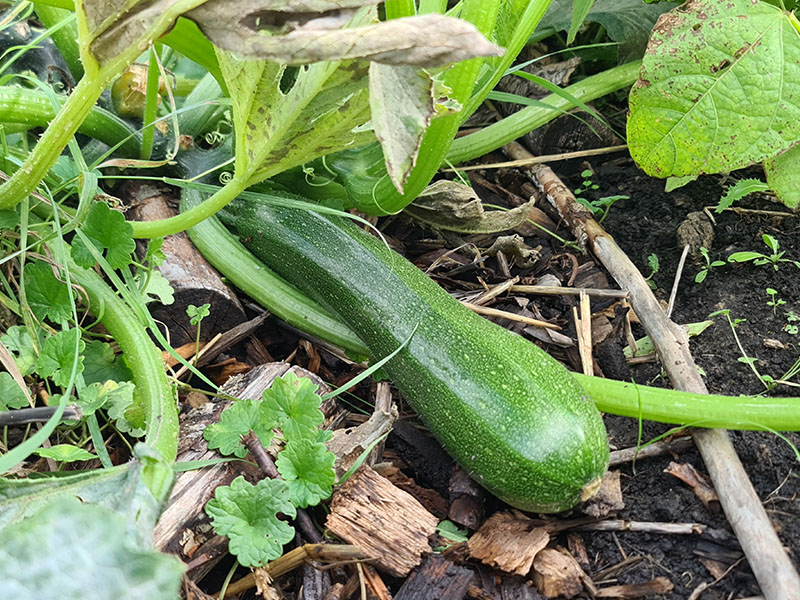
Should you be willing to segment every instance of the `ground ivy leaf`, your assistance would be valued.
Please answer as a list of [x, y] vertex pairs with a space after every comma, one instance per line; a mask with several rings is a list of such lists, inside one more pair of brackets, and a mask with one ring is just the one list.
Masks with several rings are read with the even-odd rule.
[[[135, 249], [135, 244], [132, 234], [132, 228], [121, 212], [112, 209], [104, 202], [95, 202], [91, 208], [87, 217], [80, 230], [95, 246], [98, 251], [106, 250], [106, 259], [112, 268], [119, 269], [131, 263], [131, 255]], [[71, 255], [77, 264], [85, 268], [91, 268], [97, 263], [82, 239], [77, 235], [73, 240]]]
[[28, 303], [36, 318], [40, 320], [47, 318], [56, 323], [66, 321], [72, 316], [72, 308], [67, 287], [55, 275], [52, 268], [49, 264], [39, 261], [26, 264], [24, 272], [24, 283]]
[[634, 160], [650, 175], [661, 177], [731, 171], [775, 156], [792, 146], [800, 136], [800, 37], [790, 21], [789, 14], [770, 4], [748, 0], [695, 0], [661, 16], [656, 24], [643, 61], [639, 79], [630, 93], [630, 117], [627, 124], [629, 149]]
[[133, 437], [140, 437], [144, 435], [145, 429], [137, 423], [132, 423], [126, 412], [134, 406], [134, 395], [135, 387], [133, 383], [129, 382], [118, 383], [113, 381], [106, 381], [101, 388], [101, 396], [105, 396], [104, 405], [108, 407], [108, 416], [115, 421], [117, 429], [123, 433], [127, 433]]
[[34, 453], [45, 458], [51, 458], [60, 462], [72, 462], [92, 460], [97, 458], [96, 455], [82, 448], [69, 444], [59, 444], [46, 448], [40, 448]]
[[316, 443], [309, 439], [291, 440], [279, 454], [276, 463], [278, 470], [288, 486], [290, 498], [294, 505], [303, 508], [316, 505], [322, 500], [330, 496], [335, 479], [334, 465], [335, 455], [327, 449], [323, 443]]
[[[146, 598], [150, 600], [173, 600], [179, 597], [179, 588], [184, 567], [176, 558], [141, 545], [132, 540], [126, 518], [104, 507], [82, 502], [74, 497], [51, 500], [32, 516], [9, 525], [0, 531], [0, 578], [4, 597], [19, 600], [37, 600], [45, 598], [81, 598], [99, 600]], [[35, 577], [31, 566], [35, 564]]]
[[216, 533], [229, 537], [229, 551], [236, 556], [242, 565], [251, 567], [264, 566], [268, 561], [276, 559], [282, 555], [284, 545], [292, 540], [295, 533], [293, 527], [277, 518], [280, 513], [295, 518], [296, 509], [289, 499], [289, 494], [285, 481], [266, 479], [259, 481], [255, 486], [249, 483], [240, 475], [231, 482], [230, 486], [221, 486], [217, 488], [214, 499], [210, 500], [205, 507], [206, 513], [210, 516]]
[[12, 230], [16, 228], [21, 220], [17, 209], [6, 209], [4, 210], [0, 210], [0, 230]]
[[80, 331], [74, 328], [61, 331], [46, 339], [36, 363], [36, 371], [40, 376], [51, 378], [56, 385], [63, 387], [67, 385], [71, 377], [77, 352], [76, 375], [82, 374], [83, 368], [83, 352], [86, 344], [80, 338]]
[[156, 267], [164, 263], [166, 256], [162, 249], [164, 238], [153, 238], [148, 241], [147, 247], [144, 259], [151, 267]]
[[[157, 301], [165, 305], [171, 305], [174, 301], [174, 289], [168, 279], [163, 276], [157, 269], [153, 269], [150, 273], [145, 287], [141, 290], [145, 303]], [[141, 277], [146, 277], [146, 274], [142, 274]], [[141, 278], [137, 276], [137, 281]]]
[[84, 354], [84, 380], [85, 384], [100, 383], [110, 380], [119, 382], [132, 380], [132, 375], [121, 356], [117, 356], [109, 344], [98, 340], [93, 340], [86, 343]]
[[283, 432], [285, 439], [290, 440], [298, 440], [302, 438], [314, 437], [318, 428], [324, 421], [324, 416], [319, 409], [321, 402], [320, 397], [316, 394], [317, 386], [306, 378], [299, 378], [293, 373], [289, 372], [282, 377], [275, 380], [270, 388], [263, 392], [262, 409], [266, 419], [276, 422]]
[[247, 451], [242, 442], [242, 437], [253, 431], [264, 446], [268, 446], [272, 438], [276, 421], [267, 413], [263, 413], [259, 402], [252, 400], [238, 400], [222, 412], [219, 422], [206, 427], [203, 434], [208, 443], [209, 449], [217, 449], [224, 455], [232, 454], [240, 458], [246, 457]]
[[5, 411], [9, 409], [14, 409], [28, 406], [28, 402], [24, 392], [19, 385], [8, 372], [0, 372], [0, 411]]
[[8, 328], [6, 334], [0, 337], [0, 341], [11, 351], [15, 354], [15, 361], [20, 371], [23, 376], [31, 374], [34, 371], [38, 356], [30, 333], [25, 326], [13, 326]]

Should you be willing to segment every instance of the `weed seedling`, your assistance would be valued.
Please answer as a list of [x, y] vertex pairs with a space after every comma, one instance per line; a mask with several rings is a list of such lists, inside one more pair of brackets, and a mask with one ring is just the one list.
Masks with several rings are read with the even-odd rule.
[[772, 308], [773, 314], [776, 314], [777, 307], [782, 305], [786, 303], [786, 301], [777, 297], [777, 291], [772, 288], [766, 288], [766, 293], [769, 297], [766, 304]]
[[719, 260], [711, 261], [708, 251], [705, 247], [701, 247], [699, 250], [705, 262], [705, 264], [697, 274], [695, 277], [695, 283], [702, 283], [707, 277], [710, 271], [714, 268], [723, 266], [727, 263]]
[[728, 262], [735, 262], [740, 263], [752, 261], [756, 265], [762, 265], [771, 264], [777, 272], [780, 263], [791, 263], [800, 269], [800, 261], [784, 258], [785, 251], [779, 251], [779, 241], [774, 237], [768, 234], [762, 234], [762, 240], [771, 252], [771, 254], [765, 254], [753, 251], [746, 251], [733, 253], [728, 258]]
[[724, 316], [728, 322], [736, 343], [741, 355], [737, 361], [748, 365], [759, 380], [765, 387], [768, 392], [777, 386], [775, 379], [770, 376], [759, 372], [756, 366], [757, 358], [749, 356], [744, 349], [738, 336], [736, 329], [741, 323], [746, 322], [746, 319], [735, 319], [731, 317], [729, 309], [723, 309], [710, 314], [709, 319], [718, 316]]
[[649, 275], [645, 279], [645, 280], [651, 288], [651, 289], [656, 290], [658, 286], [652, 278], [659, 272], [660, 266], [659, 260], [657, 255], [653, 253], [648, 256], [648, 265], [651, 271]]
[[797, 335], [800, 331], [800, 326], [798, 326], [798, 322], [800, 322], [800, 317], [790, 310], [786, 314], [786, 320], [787, 322], [783, 329], [791, 335]]
[[195, 354], [195, 361], [197, 360], [197, 356], [199, 352], [199, 348], [201, 327], [201, 323], [204, 318], [209, 315], [210, 304], [206, 303], [198, 307], [190, 304], [186, 309], [187, 316], [189, 316], [191, 325], [196, 327]]
[[587, 191], [594, 191], [599, 189], [599, 185], [593, 183], [592, 178], [593, 172], [588, 169], [581, 172], [581, 176], [584, 178], [580, 187], [573, 191], [577, 202], [588, 208], [597, 219], [599, 223], [603, 223], [611, 207], [617, 200], [629, 199], [629, 196], [621, 195], [608, 196], [600, 198], [596, 200], [589, 200], [579, 195]]

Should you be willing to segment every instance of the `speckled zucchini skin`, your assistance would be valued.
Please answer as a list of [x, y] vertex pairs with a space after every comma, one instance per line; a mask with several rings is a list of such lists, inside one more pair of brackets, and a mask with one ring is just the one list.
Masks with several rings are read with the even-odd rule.
[[315, 213], [266, 205], [253, 201], [236, 201], [222, 218], [239, 233], [241, 241], [267, 265], [339, 317], [357, 333], [378, 359], [389, 354], [413, 334], [407, 346], [384, 367], [398, 388], [450, 455], [479, 483], [508, 504], [527, 511], [558, 512], [572, 507], [594, 487], [608, 466], [609, 454], [607, 438], [601, 417], [583, 389], [562, 365], [535, 345], [466, 309], [412, 264], [346, 220], [326, 218]]

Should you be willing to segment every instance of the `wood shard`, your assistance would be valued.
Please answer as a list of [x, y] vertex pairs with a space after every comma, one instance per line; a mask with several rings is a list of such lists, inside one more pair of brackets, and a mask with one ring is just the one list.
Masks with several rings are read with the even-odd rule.
[[331, 503], [331, 512], [325, 524], [333, 533], [352, 544], [360, 547], [369, 554], [376, 557], [375, 566], [396, 577], [406, 576], [420, 562], [422, 554], [429, 552], [428, 538], [435, 530], [439, 520], [428, 511], [414, 498], [368, 467], [362, 466], [337, 490]]
[[437, 554], [432, 554], [427, 557], [421, 566], [412, 573], [394, 596], [394, 600], [436, 600], [440, 599], [459, 600], [464, 597], [469, 587], [474, 575], [471, 570], [457, 565]]
[[534, 561], [534, 581], [540, 593], [549, 598], [561, 596], [572, 598], [581, 592], [583, 588], [583, 571], [573, 557], [554, 549], [546, 548], [538, 553]]
[[682, 463], [670, 462], [664, 472], [674, 476], [688, 485], [692, 488], [696, 495], [707, 508], [717, 511], [719, 510], [719, 499], [714, 489], [702, 474], [698, 471], [689, 463]]
[[535, 526], [531, 520], [505, 512], [500, 512], [491, 516], [469, 540], [468, 545], [471, 556], [489, 565], [510, 573], [524, 576], [529, 573], [537, 555], [549, 543], [549, 533], [543, 528]]
[[581, 510], [586, 514], [599, 519], [605, 518], [610, 514], [622, 510], [625, 506], [622, 495], [620, 481], [620, 471], [607, 471], [604, 475], [599, 489], [596, 494], [585, 503]]
[[669, 593], [673, 590], [673, 584], [665, 577], [657, 577], [648, 582], [638, 584], [618, 585], [598, 589], [594, 596], [598, 598], [610, 598], [621, 599], [636, 598], [653, 595]]

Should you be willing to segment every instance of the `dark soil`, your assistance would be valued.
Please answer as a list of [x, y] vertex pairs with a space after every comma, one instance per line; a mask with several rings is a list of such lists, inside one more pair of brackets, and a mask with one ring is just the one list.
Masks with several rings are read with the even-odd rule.
[[[788, 312], [800, 313], [800, 271], [792, 263], [780, 263], [778, 271], [770, 265], [730, 264], [713, 269], [701, 285], [693, 281], [702, 264], [690, 258], [682, 277], [672, 318], [679, 323], [702, 321], [715, 311], [728, 308], [733, 319], [745, 319], [736, 330], [742, 345], [760, 373], [779, 379], [800, 356], [800, 336], [786, 332]], [[663, 181], [646, 177], [627, 159], [596, 165], [594, 180], [600, 187], [595, 197], [617, 194], [630, 195], [630, 199], [615, 203], [603, 225], [644, 274], [649, 274], [647, 256], [656, 253], [661, 267], [655, 277], [659, 298], [668, 298], [682, 249], [676, 239], [676, 230], [688, 214], [716, 204], [725, 187], [735, 181], [723, 182], [720, 176], [706, 176], [667, 195]], [[647, 558], [618, 579], [628, 584], [664, 574], [676, 585], [670, 599], [685, 599], [698, 584], [715, 579], [698, 560], [704, 551], [722, 551], [698, 536], [675, 536], [628, 533], [594, 533], [583, 535], [591, 558], [599, 570], [634, 554]], [[759, 495], [796, 564], [800, 561], [800, 483], [797, 459], [792, 448], [774, 434], [755, 432], [732, 432], [734, 444]], [[731, 531], [722, 513], [707, 510], [688, 487], [663, 471], [672, 457], [640, 461], [635, 468], [623, 467], [624, 519], [669, 522], [696, 522]], [[778, 239], [785, 258], [800, 259], [800, 226], [796, 217], [781, 217], [728, 211], [716, 216], [715, 238], [709, 252], [712, 260], [723, 260], [736, 251], [756, 251], [770, 254], [761, 238], [766, 232]], [[737, 360], [741, 355], [727, 320], [717, 315], [714, 326], [692, 341], [692, 351], [698, 365], [704, 370], [709, 392], [730, 395], [763, 393], [764, 387], [747, 364]], [[701, 597], [708, 600], [751, 596], [760, 592], [744, 560]], [[637, 444], [638, 424], [634, 420], [607, 416], [606, 421], [613, 446], [622, 448]], [[658, 365], [641, 365], [631, 370], [638, 382], [664, 386]], [[737, 206], [786, 213], [785, 209], [763, 197], [743, 201]], [[677, 457], [677, 462], [689, 462], [704, 473], [703, 462], [696, 450]], [[668, 428], [645, 422], [642, 438], [647, 441]], [[765, 288], [772, 288], [785, 303], [772, 309]], [[773, 393], [779, 396], [797, 396], [795, 388], [780, 385]], [[800, 445], [800, 435], [788, 434], [789, 441]], [[735, 562], [735, 553], [722, 561], [726, 566]], [[575, 177], [566, 183], [576, 188], [581, 182]], [[735, 551], [737, 544], [728, 542], [722, 548]], [[784, 348], [777, 348], [767, 340], [777, 340]]]

